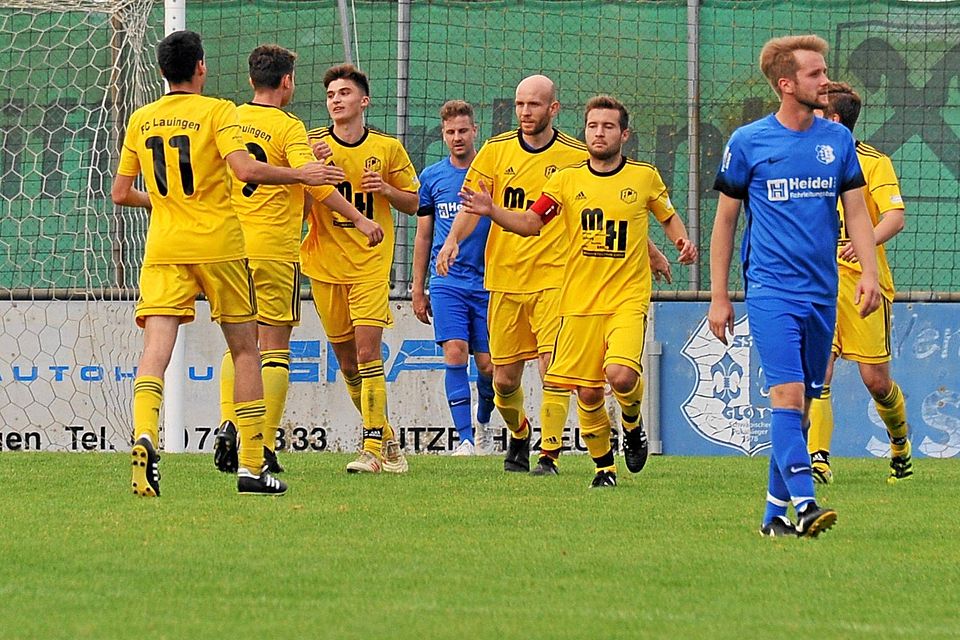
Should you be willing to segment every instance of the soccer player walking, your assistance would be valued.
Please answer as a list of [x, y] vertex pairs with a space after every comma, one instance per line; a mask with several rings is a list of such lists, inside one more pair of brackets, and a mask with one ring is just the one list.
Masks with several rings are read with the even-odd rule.
[[[151, 208], [135, 321], [144, 331], [144, 345], [134, 385], [134, 444], [132, 450], [132, 489], [139, 496], [160, 496], [158, 417], [162, 401], [164, 375], [177, 337], [178, 326], [195, 318], [195, 296], [202, 291], [209, 300], [212, 319], [220, 324], [236, 369], [234, 396], [240, 442], [237, 488], [240, 494], [284, 494], [286, 485], [262, 469], [265, 413], [256, 327], [257, 310], [239, 218], [230, 203], [228, 165], [240, 181], [259, 184], [323, 184], [329, 173], [320, 163], [307, 163], [299, 168], [277, 167], [252, 159], [244, 143], [235, 105], [229, 101], [201, 96], [207, 73], [200, 35], [184, 30], [165, 37], [157, 47], [158, 64], [171, 92], [131, 114], [111, 195], [115, 204]], [[142, 172], [146, 192], [136, 189], [133, 182]]]
[[[230, 200], [240, 220], [257, 298], [259, 343], [266, 410], [263, 447], [267, 469], [274, 474], [284, 471], [275, 453], [277, 432], [284, 410], [289, 384], [290, 339], [293, 327], [299, 325], [301, 276], [299, 254], [304, 206], [304, 189], [299, 185], [263, 185], [234, 179]], [[276, 45], [262, 45], [253, 50], [248, 59], [250, 83], [254, 91], [253, 101], [237, 108], [244, 144], [253, 157], [275, 166], [300, 167], [315, 161], [303, 121], [282, 109], [292, 100], [295, 88], [295, 53]], [[237, 470], [236, 413], [233, 400], [234, 372], [232, 360], [228, 351], [222, 360], [220, 383], [221, 424], [214, 443], [214, 461], [219, 470], [229, 472]], [[351, 221], [373, 247], [383, 239], [383, 231], [379, 224], [363, 216], [333, 188], [346, 177], [340, 167], [325, 165], [327, 184], [321, 187], [308, 187], [308, 191], [325, 206]]]
[[[472, 105], [461, 100], [450, 100], [440, 108], [442, 138], [451, 153], [448, 157], [424, 169], [420, 177], [418, 221], [414, 253], [412, 299], [414, 312], [419, 321], [429, 324], [432, 315], [436, 340], [443, 348], [445, 367], [445, 390], [449, 407], [459, 436], [459, 443], [453, 455], [460, 456], [492, 452], [493, 443], [489, 423], [493, 407], [492, 364], [490, 359], [487, 322], [488, 293], [484, 287], [484, 252], [490, 225], [489, 220], [481, 220], [476, 227], [459, 245], [459, 258], [443, 276], [436, 271], [436, 257], [461, 206], [459, 193], [468, 169], [476, 154], [475, 141], [477, 132]], [[477, 430], [475, 438], [471, 414], [471, 396], [467, 368], [471, 352], [475, 359], [478, 371], [477, 387], [478, 391]], [[425, 286], [428, 268], [430, 273], [429, 298]]]
[[[489, 316], [490, 353], [494, 367], [494, 401], [510, 433], [504, 464], [505, 472], [530, 472], [530, 425], [526, 415], [521, 384], [525, 361], [538, 359], [541, 377], [549, 365], [559, 327], [558, 307], [564, 268], [563, 231], [556, 225], [538, 237], [521, 237], [495, 225], [490, 231], [486, 249], [485, 288], [490, 291]], [[559, 169], [586, 160], [584, 144], [552, 127], [560, 108], [554, 83], [546, 76], [536, 75], [523, 79], [516, 88], [515, 109], [520, 128], [489, 138], [472, 162], [463, 185], [476, 192], [483, 181], [498, 208], [511, 212], [523, 212], [539, 197], [548, 178]], [[562, 449], [562, 436], [569, 409], [569, 389], [545, 384], [541, 412], [542, 449], [535, 475], [557, 474], [556, 461]], [[445, 276], [458, 258], [460, 244], [480, 221], [477, 216], [462, 212], [458, 214], [436, 259], [437, 273]]]
[[[904, 395], [890, 373], [891, 310], [895, 288], [883, 245], [904, 228], [904, 208], [897, 177], [889, 157], [866, 143], [857, 140], [856, 151], [866, 182], [863, 193], [873, 230], [882, 299], [881, 310], [864, 318], [859, 317], [853, 297], [861, 269], [844, 225], [844, 209], [840, 208], [840, 235], [838, 248], [839, 290], [837, 304], [837, 321], [832, 350], [820, 398], [811, 402], [808, 444], [815, 482], [830, 483], [834, 479], [829, 457], [834, 423], [830, 389], [836, 357], [857, 362], [862, 380], [874, 400], [878, 414], [884, 423], [892, 447], [888, 482], [895, 483], [913, 476], [911, 448]], [[846, 83], [832, 82], [827, 87], [827, 104], [822, 116], [846, 126], [853, 133], [862, 105], [860, 96]]]
[[315, 203], [307, 219], [309, 230], [301, 246], [302, 271], [311, 278], [314, 301], [326, 334], [331, 343], [350, 396], [362, 417], [362, 449], [357, 459], [346, 466], [349, 473], [407, 472], [408, 467], [396, 434], [387, 418], [387, 396], [381, 348], [383, 330], [394, 322], [389, 307], [390, 272], [394, 248], [394, 227], [391, 208], [413, 215], [419, 206], [417, 174], [400, 140], [364, 126], [364, 113], [370, 102], [368, 77], [354, 66], [347, 64], [329, 68], [323, 78], [332, 125], [308, 132], [316, 154], [343, 170], [346, 178], [336, 186], [342, 195], [369, 219], [378, 223], [384, 231], [384, 241], [374, 248], [353, 222], [321, 202]]
[[[836, 315], [837, 281], [838, 196], [845, 209], [845, 227], [861, 266], [861, 275], [852, 296], [862, 318], [878, 308], [880, 297], [873, 234], [861, 191], [864, 181], [850, 132], [840, 125], [815, 116], [814, 111], [827, 107], [826, 41], [814, 35], [779, 37], [764, 44], [759, 65], [781, 101], [777, 112], [736, 130], [728, 142], [714, 186], [720, 192], [711, 244], [711, 301], [708, 318], [712, 333], [726, 345], [728, 332], [733, 333], [734, 313], [728, 291], [728, 277], [737, 219], [743, 203], [747, 220], [742, 245], [747, 310], [752, 334], [770, 391], [772, 411], [770, 464], [766, 508], [760, 532], [764, 535], [814, 537], [835, 524], [837, 513], [816, 503], [810, 462], [803, 430], [811, 400], [819, 396], [823, 388]], [[797, 512], [796, 526], [785, 515], [791, 501]]]
[[[625, 158], [621, 148], [630, 135], [627, 109], [611, 96], [596, 96], [585, 107], [585, 137], [590, 159], [556, 172], [545, 185], [541, 196], [525, 212], [512, 212], [496, 206], [482, 178], [476, 192], [465, 186], [462, 194], [465, 212], [489, 217], [502, 228], [525, 237], [541, 234], [553, 219], [561, 234], [559, 244], [565, 265], [561, 284], [559, 305], [560, 325], [553, 359], [545, 375], [545, 385], [576, 390], [580, 433], [597, 468], [591, 487], [611, 487], [617, 484], [616, 465], [611, 443], [611, 427], [604, 403], [604, 383], [609, 383], [620, 405], [629, 445], [633, 434], [641, 433], [640, 411], [643, 389], [641, 362], [652, 282], [649, 253], [648, 215], [652, 213], [679, 251], [681, 263], [690, 264], [698, 257], [655, 166]], [[646, 462], [647, 446], [627, 446], [625, 463], [631, 472], [639, 472]]]

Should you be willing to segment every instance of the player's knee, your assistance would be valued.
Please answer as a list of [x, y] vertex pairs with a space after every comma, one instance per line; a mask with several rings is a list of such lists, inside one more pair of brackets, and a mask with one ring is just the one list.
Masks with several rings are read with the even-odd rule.
[[620, 367], [615, 370], [607, 374], [608, 380], [611, 386], [616, 393], [623, 394], [627, 394], [633, 391], [636, 387], [638, 379], [638, 374], [629, 368], [624, 367]]
[[603, 401], [604, 396], [602, 388], [590, 387], [577, 387], [577, 395], [581, 404], [588, 406], [594, 406]]
[[462, 340], [448, 340], [443, 343], [443, 351], [445, 364], [453, 366], [459, 366], [467, 364], [469, 359], [469, 349], [467, 343]]
[[493, 384], [497, 393], [501, 395], [508, 394], [517, 389], [520, 385], [522, 372], [522, 368], [515, 372], [513, 368], [502, 367], [498, 367], [494, 369], [493, 380]]
[[876, 375], [869, 375], [864, 377], [864, 382], [866, 387], [873, 398], [878, 399], [882, 399], [888, 396], [893, 384], [893, 380], [886, 376]]

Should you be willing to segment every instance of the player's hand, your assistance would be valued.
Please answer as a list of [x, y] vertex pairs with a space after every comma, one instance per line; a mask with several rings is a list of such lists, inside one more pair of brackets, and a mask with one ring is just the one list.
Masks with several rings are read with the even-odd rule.
[[346, 175], [343, 169], [333, 164], [323, 164], [325, 176], [322, 184], [335, 186], [346, 180]]
[[734, 330], [734, 309], [728, 298], [724, 300], [713, 300], [710, 305], [707, 317], [711, 332], [726, 346], [728, 343], [727, 335], [733, 336]]
[[681, 264], [689, 265], [695, 262], [698, 256], [698, 251], [696, 246], [687, 238], [681, 238], [676, 241], [675, 246], [680, 253], [678, 259]]
[[847, 262], [854, 263], [859, 262], [852, 242], [846, 242], [846, 243], [838, 246], [838, 258]]
[[463, 187], [460, 192], [459, 195], [463, 204], [461, 211], [481, 216], [491, 216], [493, 209], [493, 202], [491, 194], [487, 190], [485, 184], [481, 181], [479, 184], [479, 191], [475, 192], [468, 187]]
[[312, 148], [315, 158], [320, 161], [325, 161], [333, 156], [332, 150], [327, 142], [320, 140], [312, 144]]
[[672, 275], [670, 263], [664, 254], [655, 247], [651, 247], [649, 258], [651, 272], [655, 280], [658, 282], [662, 280], [669, 284], [672, 283]]
[[425, 324], [431, 324], [430, 320], [430, 316], [432, 316], [432, 310], [429, 298], [424, 292], [420, 291], [414, 290], [412, 294], [412, 303], [414, 313], [418, 320]]
[[367, 237], [369, 247], [374, 247], [381, 243], [384, 238], [384, 233], [380, 224], [365, 217], [361, 217], [355, 224], [356, 228]]
[[861, 277], [856, 288], [854, 301], [859, 307], [859, 314], [861, 318], [865, 318], [878, 309], [881, 303], [881, 294], [879, 285], [876, 278], [867, 278]]
[[441, 248], [436, 258], [436, 266], [437, 272], [440, 276], [444, 276], [448, 275], [450, 267], [453, 265], [459, 253], [459, 245], [449, 237]]
[[314, 162], [303, 165], [299, 170], [300, 183], [310, 186], [318, 186], [324, 184], [332, 184], [328, 181], [330, 173], [329, 167], [320, 162]]
[[378, 193], [383, 191], [385, 184], [382, 178], [381, 174], [368, 170], [364, 170], [361, 180], [361, 190], [366, 193]]

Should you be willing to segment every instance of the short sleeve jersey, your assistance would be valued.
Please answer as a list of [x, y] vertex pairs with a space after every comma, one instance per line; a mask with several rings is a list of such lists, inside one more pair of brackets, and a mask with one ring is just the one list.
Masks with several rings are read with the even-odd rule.
[[[303, 187], [299, 185], [261, 185], [240, 182], [234, 178], [231, 198], [241, 222], [248, 256], [255, 259], [287, 261], [298, 261], [303, 219]], [[303, 122], [296, 117], [274, 106], [250, 103], [237, 107], [243, 139], [247, 149], [254, 158], [275, 166], [298, 168], [315, 160]], [[333, 191], [332, 185], [316, 188], [324, 198]]]
[[230, 202], [230, 179], [224, 158], [232, 152], [245, 151], [236, 106], [228, 101], [191, 93], [173, 92], [135, 111], [128, 121], [117, 174], [128, 176], [142, 174], [152, 207], [146, 241], [144, 264], [193, 264], [226, 261], [245, 257], [244, 241], [239, 220]]
[[316, 200], [307, 218], [308, 232], [301, 245], [302, 271], [314, 280], [331, 283], [350, 283], [388, 280], [393, 257], [395, 232], [389, 199], [379, 193], [364, 193], [360, 187], [364, 169], [380, 173], [384, 181], [399, 190], [416, 193], [419, 187], [418, 177], [406, 151], [396, 138], [371, 129], [365, 129], [361, 138], [356, 143], [348, 143], [337, 138], [330, 126], [309, 131], [309, 141], [325, 141], [333, 152], [332, 163], [344, 170], [347, 179], [336, 186], [342, 196], [364, 215], [382, 226], [385, 240], [376, 247], [369, 247], [366, 237], [349, 220]]
[[[651, 213], [661, 223], [676, 214], [665, 185], [658, 171], [652, 164], [624, 159], [616, 169], [605, 173], [597, 172], [586, 162], [559, 171], [550, 178], [536, 207], [549, 226], [556, 225], [565, 233], [564, 252], [565, 270], [559, 310], [561, 316], [609, 314], [623, 309], [647, 311], [652, 290], [648, 248], [648, 217]], [[543, 207], [547, 198], [557, 205], [553, 210]], [[556, 215], [557, 221], [549, 222]]]
[[476, 228], [460, 243], [458, 257], [445, 277], [436, 272], [436, 257], [448, 235], [454, 219], [461, 207], [459, 193], [468, 169], [455, 167], [448, 157], [425, 168], [420, 176], [419, 215], [431, 216], [434, 222], [430, 264], [430, 287], [453, 287], [475, 291], [483, 290], [484, 266], [484, 252], [491, 224], [489, 218], [481, 218]]
[[[491, 193], [495, 204], [511, 211], [522, 212], [528, 209], [540, 196], [548, 178], [560, 169], [586, 160], [588, 156], [585, 144], [555, 129], [553, 139], [544, 147], [536, 150], [526, 146], [519, 129], [490, 138], [483, 146], [473, 161], [465, 179], [464, 185], [478, 192], [481, 180]], [[485, 286], [488, 290], [509, 293], [529, 293], [561, 287], [563, 279], [565, 257], [563, 231], [560, 225], [547, 225], [537, 237], [523, 237], [506, 231], [497, 225], [493, 225], [490, 230], [486, 250]]]
[[[904, 208], [897, 176], [890, 158], [870, 145], [858, 141], [855, 146], [866, 183], [863, 193], [867, 209], [874, 228], [880, 222], [882, 215], [892, 210]], [[883, 244], [877, 246], [876, 254], [878, 266], [879, 283], [884, 296], [892, 302], [895, 292], [894, 281]], [[849, 262], [838, 258], [840, 277], [859, 278], [861, 271], [860, 262]], [[841, 245], [848, 243], [849, 239], [844, 222], [842, 203], [838, 208], [840, 216], [840, 228], [839, 241]]]
[[839, 194], [865, 185], [850, 131], [841, 125], [821, 118], [814, 118], [812, 125], [804, 131], [794, 131], [785, 127], [772, 115], [736, 129], [727, 146], [713, 187], [729, 196], [743, 201], [746, 221], [741, 250], [747, 296], [835, 304], [837, 293], [837, 269], [836, 250], [839, 228], [837, 205]]

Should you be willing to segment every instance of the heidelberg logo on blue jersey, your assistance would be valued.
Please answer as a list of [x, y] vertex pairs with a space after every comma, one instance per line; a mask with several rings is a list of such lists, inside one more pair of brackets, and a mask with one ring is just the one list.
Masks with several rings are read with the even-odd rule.
[[768, 200], [772, 202], [780, 202], [792, 199], [831, 197], [836, 196], [836, 186], [837, 182], [835, 177], [808, 176], [803, 178], [784, 178], [770, 179], [766, 181]]

